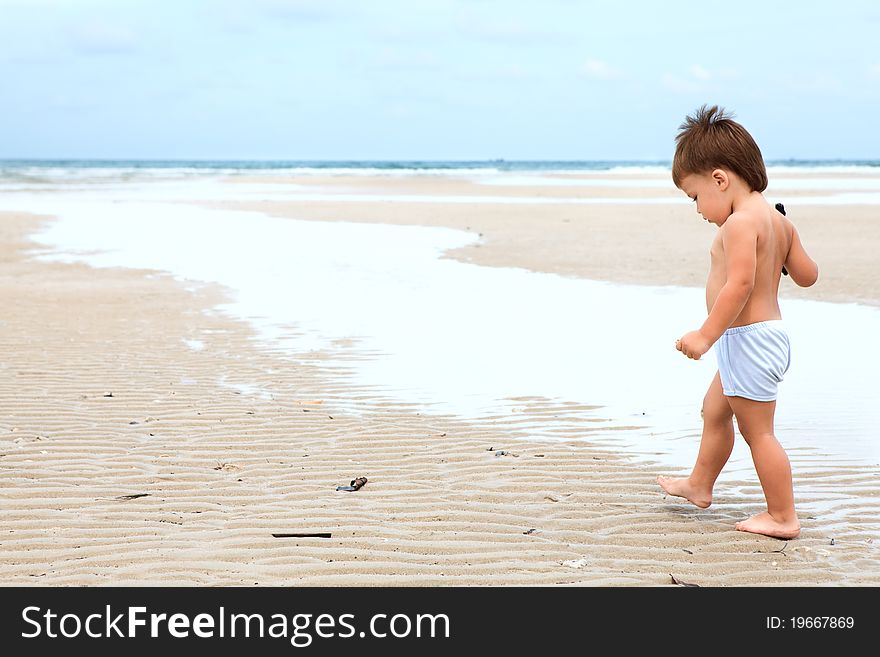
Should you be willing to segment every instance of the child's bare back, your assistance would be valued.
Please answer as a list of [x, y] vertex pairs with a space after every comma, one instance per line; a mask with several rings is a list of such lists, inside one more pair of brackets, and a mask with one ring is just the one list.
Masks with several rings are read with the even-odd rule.
[[762, 195], [750, 199], [748, 205], [735, 213], [720, 227], [710, 249], [710, 268], [706, 286], [706, 296], [707, 312], [711, 312], [719, 292], [727, 280], [727, 263], [725, 258], [724, 241], [725, 231], [730, 220], [746, 224], [755, 236], [755, 250], [754, 279], [751, 292], [745, 304], [731, 326], [736, 327], [774, 319], [782, 319], [778, 301], [778, 292], [783, 266], [796, 283], [802, 286], [812, 285], [815, 281], [816, 271], [815, 266], [805, 253], [796, 230], [791, 221], [767, 203]]
[[749, 206], [732, 215], [719, 229], [710, 249], [711, 263], [706, 288], [707, 312], [711, 312], [719, 292], [727, 281], [727, 264], [725, 259], [724, 240], [726, 225], [732, 221], [747, 224], [749, 230], [754, 233], [756, 244], [753, 288], [743, 308], [731, 326], [740, 326], [762, 321], [781, 318], [777, 297], [781, 271], [790, 247], [790, 236], [783, 223], [784, 217], [762, 199], [755, 199]]

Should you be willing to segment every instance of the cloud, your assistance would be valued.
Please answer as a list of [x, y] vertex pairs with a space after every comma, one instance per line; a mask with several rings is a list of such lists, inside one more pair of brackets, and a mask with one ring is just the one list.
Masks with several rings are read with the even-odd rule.
[[346, 12], [346, 3], [335, 0], [252, 0], [249, 7], [261, 12], [268, 16], [284, 20], [303, 21], [322, 21], [329, 20], [344, 16]]
[[605, 80], [614, 80], [622, 77], [622, 72], [618, 69], [602, 61], [594, 59], [589, 59], [581, 65], [580, 70], [581, 75], [594, 79]]
[[820, 71], [815, 71], [811, 72], [797, 73], [787, 75], [782, 78], [782, 84], [788, 91], [797, 92], [802, 92], [810, 94], [818, 94], [833, 93], [841, 90], [842, 84], [840, 80], [826, 72]]
[[117, 25], [101, 21], [93, 21], [75, 26], [72, 31], [72, 39], [74, 47], [81, 52], [96, 54], [114, 54], [133, 51], [137, 49], [138, 43], [135, 34], [125, 26]]
[[707, 81], [712, 79], [712, 76], [710, 72], [704, 68], [698, 65], [694, 65], [690, 67], [690, 72], [693, 78], [702, 81]]
[[414, 70], [419, 71], [440, 69], [441, 61], [433, 51], [423, 49], [415, 49], [415, 50], [385, 46], [377, 51], [373, 65], [368, 68], [384, 70]]
[[512, 18], [494, 19], [489, 19], [468, 15], [456, 17], [452, 28], [467, 38], [488, 43], [517, 46], [529, 45], [536, 46], [556, 45], [573, 40], [573, 36], [555, 30], [539, 27], [531, 23]]
[[687, 92], [704, 91], [714, 86], [721, 81], [731, 81], [740, 78], [740, 73], [734, 68], [723, 68], [712, 71], [698, 64], [690, 66], [684, 74], [675, 74], [667, 72], [661, 76], [661, 85], [674, 92]]
[[522, 66], [515, 64], [511, 64], [497, 70], [497, 78], [504, 80], [525, 80], [533, 77], [531, 72]]
[[213, 0], [213, 2], [195, 5], [205, 23], [218, 22], [226, 33], [247, 35], [259, 33], [271, 26], [281, 26], [286, 29], [292, 26], [302, 26], [308, 29], [326, 24], [330, 25], [357, 19], [360, 13], [358, 7], [353, 3], [346, 4], [343, 0], [249, 0], [245, 2], [238, 0]]
[[411, 104], [399, 102], [387, 105], [384, 110], [386, 116], [396, 119], [407, 119], [416, 115], [416, 112]]
[[487, 41], [516, 42], [525, 39], [529, 34], [529, 28], [524, 24], [518, 21], [512, 20], [500, 20], [502, 21], [482, 22], [459, 21], [459, 26], [462, 32], [470, 36]]
[[665, 72], [661, 78], [661, 84], [666, 88], [675, 92], [688, 92], [697, 91], [702, 88], [700, 82], [685, 78], [673, 75]]

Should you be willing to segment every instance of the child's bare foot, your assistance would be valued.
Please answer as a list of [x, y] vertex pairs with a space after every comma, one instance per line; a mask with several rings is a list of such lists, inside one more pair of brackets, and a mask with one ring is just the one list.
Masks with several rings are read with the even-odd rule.
[[712, 491], [708, 491], [700, 490], [691, 484], [689, 478], [683, 478], [677, 479], [668, 477], [658, 476], [657, 481], [659, 484], [668, 494], [685, 498], [699, 508], [706, 508], [710, 506], [712, 501]]
[[781, 539], [792, 539], [797, 537], [800, 532], [800, 525], [796, 518], [792, 521], [783, 523], [776, 520], [767, 512], [765, 512], [754, 516], [744, 521], [736, 523], [735, 528], [740, 531], [750, 532], [769, 536]]

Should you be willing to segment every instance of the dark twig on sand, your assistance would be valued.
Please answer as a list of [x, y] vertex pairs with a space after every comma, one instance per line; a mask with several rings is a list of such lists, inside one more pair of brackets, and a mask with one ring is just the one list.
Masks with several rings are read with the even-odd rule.
[[684, 580], [677, 579], [674, 575], [670, 574], [671, 579], [672, 583], [679, 586], [690, 587], [700, 587], [700, 585], [698, 584], [682, 581]]

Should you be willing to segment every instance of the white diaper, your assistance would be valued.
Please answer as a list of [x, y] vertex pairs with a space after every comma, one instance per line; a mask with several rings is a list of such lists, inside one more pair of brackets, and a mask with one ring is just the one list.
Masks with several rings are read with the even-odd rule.
[[781, 320], [770, 320], [728, 329], [715, 344], [719, 372], [724, 395], [741, 397], [757, 401], [774, 401], [777, 397], [777, 388], [790, 364], [790, 345], [788, 336]]

